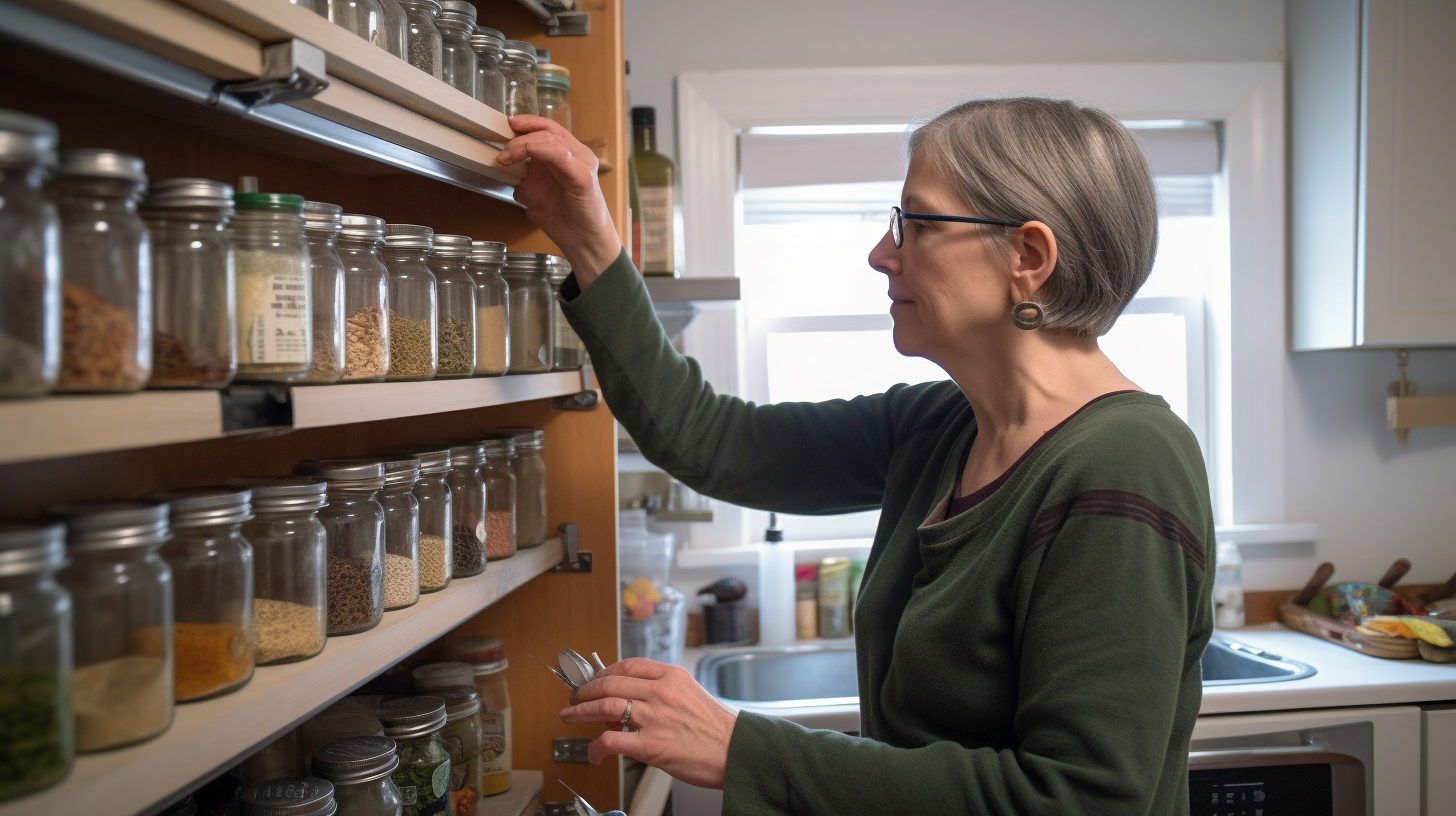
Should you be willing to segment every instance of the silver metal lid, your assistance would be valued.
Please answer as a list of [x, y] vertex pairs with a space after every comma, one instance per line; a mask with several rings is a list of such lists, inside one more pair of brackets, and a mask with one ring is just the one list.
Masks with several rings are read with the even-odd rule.
[[386, 486], [412, 486], [418, 481], [420, 470], [418, 456], [410, 455], [393, 454], [383, 460], [384, 473]]
[[341, 229], [340, 237], [364, 240], [384, 241], [386, 224], [383, 218], [368, 215], [356, 214], [342, 214], [341, 219]]
[[307, 229], [337, 233], [342, 227], [343, 210], [341, 206], [325, 202], [305, 201], [303, 213], [305, 225]]
[[315, 778], [287, 778], [269, 781], [245, 790], [241, 798], [242, 816], [331, 816], [337, 812], [337, 805], [334, 800], [334, 786], [329, 781]]
[[433, 231], [430, 227], [419, 225], [390, 223], [385, 226], [385, 243], [387, 248], [431, 249], [433, 242]]
[[502, 427], [482, 429], [482, 433], [490, 434], [509, 433], [514, 437], [517, 450], [529, 449], [538, 450], [544, 447], [544, 430], [531, 427], [519, 426]]
[[191, 487], [163, 491], [152, 494], [149, 498], [166, 501], [170, 504], [171, 527], [177, 529], [230, 524], [240, 524], [252, 518], [250, 489], [237, 487]]
[[[473, 667], [468, 663], [456, 661], [422, 664], [411, 670], [411, 677], [417, 690], [434, 694], [437, 690], [460, 686], [469, 686], [473, 688]], [[446, 697], [441, 694], [436, 696]], [[449, 703], [447, 698], [447, 709]]]
[[453, 22], [466, 23], [473, 27], [477, 19], [477, 10], [475, 5], [464, 0], [442, 0], [438, 22]]
[[388, 700], [380, 704], [377, 714], [383, 726], [385, 735], [398, 740], [423, 736], [439, 730], [447, 721], [446, 706], [444, 700], [436, 696], [414, 696]]
[[459, 440], [450, 442], [450, 452], [453, 466], [477, 466], [484, 463], [485, 458], [484, 443], [479, 440]]
[[481, 710], [482, 703], [478, 690], [471, 684], [470, 686], [456, 686], [433, 689], [432, 693], [444, 700], [446, 707], [447, 721], [453, 721], [473, 715]]
[[96, 550], [159, 546], [170, 537], [169, 503], [156, 501], [92, 501], [56, 505], [47, 509], [45, 514], [65, 520], [67, 528], [67, 545], [72, 550]]
[[548, 254], [546, 257], [546, 270], [551, 279], [554, 283], [559, 283], [572, 273], [572, 268], [569, 262], [564, 257]]
[[503, 55], [509, 60], [522, 62], [533, 66], [537, 61], [537, 53], [535, 47], [528, 42], [517, 40], [505, 40], [503, 46]]
[[255, 513], [290, 512], [319, 509], [327, 504], [326, 492], [327, 484], [324, 480], [310, 476], [266, 476], [229, 479], [225, 484], [250, 488], [252, 492], [252, 507]]
[[305, 460], [297, 464], [294, 469], [296, 474], [315, 476], [325, 479], [331, 487], [378, 489], [384, 485], [384, 466], [381, 459], [374, 457], [336, 457]]
[[205, 208], [216, 209], [230, 215], [234, 209], [233, 201], [234, 189], [231, 185], [207, 179], [197, 178], [169, 178], [152, 182], [147, 193], [140, 206], [145, 209], [190, 208]]
[[547, 255], [543, 253], [527, 252], [508, 252], [506, 263], [506, 271], [519, 274], [542, 273], [547, 271], [546, 261]]
[[0, 161], [11, 163], [31, 163], [54, 164], [56, 160], [56, 151], [58, 140], [58, 131], [54, 124], [42, 118], [10, 110], [0, 109]]
[[397, 743], [391, 738], [380, 736], [364, 736], [349, 738], [322, 746], [313, 753], [312, 769], [315, 774], [338, 785], [357, 784], [374, 780], [389, 774], [398, 767]]
[[477, 26], [471, 40], [472, 49], [478, 53], [497, 58], [502, 56], [505, 38], [501, 32], [492, 28]]
[[66, 563], [65, 539], [67, 527], [61, 523], [29, 522], [0, 522], [0, 577], [6, 577], [44, 572], [58, 569]]
[[406, 453], [418, 457], [421, 475], [443, 473], [448, 471], [453, 463], [448, 445], [440, 444], [431, 446], [401, 446], [384, 451], [383, 455], [398, 453]]
[[470, 256], [473, 246], [472, 239], [467, 236], [448, 234], [434, 234], [433, 239], [434, 254], [439, 257], [447, 257], [464, 258]]
[[507, 258], [507, 245], [501, 242], [491, 241], [473, 241], [471, 247], [470, 260], [475, 263], [504, 264]]
[[491, 432], [483, 435], [482, 440], [488, 458], [496, 458], [511, 457], [516, 455], [516, 446], [514, 434], [509, 433]]
[[423, 6], [425, 11], [429, 13], [432, 17], [438, 16], [442, 9], [441, 0], [414, 0], [418, 5]]
[[58, 174], [65, 177], [81, 177], [118, 179], [145, 185], [147, 181], [144, 161], [140, 157], [112, 150], [95, 148], [74, 148], [60, 151]]

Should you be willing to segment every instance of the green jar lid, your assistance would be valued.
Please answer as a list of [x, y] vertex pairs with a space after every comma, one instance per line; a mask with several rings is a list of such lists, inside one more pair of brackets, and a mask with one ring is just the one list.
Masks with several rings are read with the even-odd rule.
[[302, 214], [305, 202], [304, 196], [294, 194], [250, 192], [234, 193], [233, 199], [236, 209], [243, 210], [285, 212], [297, 214]]

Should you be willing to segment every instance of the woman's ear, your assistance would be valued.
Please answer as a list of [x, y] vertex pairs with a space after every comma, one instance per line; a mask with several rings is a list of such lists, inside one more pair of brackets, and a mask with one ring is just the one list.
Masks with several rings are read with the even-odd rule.
[[1020, 227], [1010, 241], [1012, 249], [1010, 258], [1011, 292], [1014, 302], [1036, 300], [1036, 294], [1055, 269], [1057, 257], [1056, 238], [1049, 226], [1039, 221], [1030, 221]]

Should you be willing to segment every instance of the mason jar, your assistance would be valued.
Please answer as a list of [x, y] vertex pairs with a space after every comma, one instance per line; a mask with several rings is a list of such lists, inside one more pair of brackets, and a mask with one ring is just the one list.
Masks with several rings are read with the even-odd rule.
[[380, 0], [384, 13], [384, 20], [382, 36], [383, 40], [382, 47], [390, 54], [402, 60], [407, 59], [408, 49], [407, 43], [409, 23], [407, 13], [399, 0]]
[[483, 774], [481, 792], [483, 796], [497, 795], [511, 789], [512, 749], [511, 703], [505, 671], [509, 667], [504, 645], [498, 638], [487, 636], [460, 635], [447, 638], [445, 649], [446, 660], [465, 662], [472, 667], [474, 681], [482, 703], [481, 717], [483, 746], [482, 761]]
[[371, 702], [367, 703], [354, 696], [346, 696], [300, 724], [298, 729], [300, 762], [302, 768], [309, 768], [318, 751], [328, 745], [355, 737], [372, 736], [378, 737], [383, 735], [383, 729], [375, 713], [375, 705]]
[[427, 262], [433, 246], [433, 230], [424, 226], [405, 224], [386, 224], [383, 258], [389, 273], [389, 296], [390, 367], [387, 379], [391, 381], [427, 380], [436, 376], [438, 363], [437, 284]]
[[417, 456], [394, 454], [383, 458], [385, 481], [378, 501], [384, 511], [385, 527], [384, 602], [386, 611], [408, 607], [416, 603], [420, 594], [419, 563], [420, 507], [413, 491], [419, 476], [419, 460]]
[[570, 73], [567, 68], [553, 63], [538, 63], [534, 68], [537, 78], [539, 115], [557, 122], [570, 132], [572, 126], [571, 110], [567, 97], [570, 87]]
[[303, 213], [311, 268], [312, 357], [309, 373], [301, 382], [312, 384], [331, 384], [339, 381], [344, 374], [345, 352], [345, 267], [336, 250], [337, 238], [342, 228], [342, 209], [339, 205], [306, 200]]
[[345, 289], [345, 370], [342, 378], [343, 382], [376, 382], [384, 380], [389, 370], [389, 305], [388, 272], [382, 257], [385, 233], [385, 220], [374, 216], [355, 214], [346, 214], [341, 217], [341, 230], [336, 243], [336, 250], [344, 267]]
[[510, 372], [514, 374], [550, 372], [553, 364], [554, 301], [545, 254], [532, 252], [509, 252], [503, 273], [509, 289]]
[[173, 573], [174, 622], [172, 630], [174, 650], [174, 689], [178, 703], [206, 699], [240, 688], [251, 678], [254, 670], [253, 637], [253, 548], [241, 535], [241, 525], [252, 518], [250, 489], [235, 487], [196, 487], [163, 491], [152, 498], [169, 502], [172, 538], [159, 552]]
[[510, 433], [514, 438], [516, 457], [512, 465], [516, 483], [516, 503], [517, 547], [521, 549], [539, 546], [548, 538], [546, 465], [542, 456], [544, 445], [544, 430], [527, 427], [488, 428], [486, 433]]
[[306, 460], [295, 466], [295, 473], [327, 480], [327, 505], [319, 510], [319, 521], [324, 525], [328, 552], [325, 569], [329, 636], [350, 634], [371, 629], [379, 623], [383, 614], [384, 511], [376, 499], [384, 484], [383, 463], [378, 459], [355, 457]]
[[343, 816], [402, 816], [402, 795], [392, 776], [399, 764], [397, 745], [393, 739], [381, 736], [364, 736], [350, 738], [323, 746], [313, 754], [312, 771], [318, 777], [334, 784], [335, 800]]
[[326, 16], [332, 22], [358, 36], [382, 48], [386, 48], [385, 19], [385, 11], [380, 0], [323, 0], [327, 6]]
[[327, 632], [326, 533], [317, 513], [327, 503], [326, 482], [306, 475], [242, 478], [229, 483], [251, 488], [254, 518], [243, 525], [242, 534], [253, 547], [255, 660], [258, 665], [293, 662], [315, 656], [323, 649]]
[[462, 0], [442, 0], [440, 13], [435, 21], [441, 37], [441, 77], [443, 81], [470, 97], [476, 97], [477, 58], [472, 46], [471, 37], [475, 29], [477, 10], [473, 4]]
[[307, 376], [312, 358], [311, 264], [303, 217], [304, 197], [281, 193], [244, 192], [234, 194], [235, 212], [228, 229], [235, 250], [238, 380], [293, 381]]
[[565, 258], [549, 254], [546, 259], [552, 297], [553, 325], [553, 370], [580, 370], [585, 363], [586, 353], [584, 343], [567, 320], [562, 310], [561, 301], [555, 294], [560, 291], [561, 284], [572, 272], [571, 266]]
[[49, 508], [46, 514], [66, 521], [69, 563], [56, 577], [71, 595], [74, 661], [73, 696], [77, 749], [82, 752], [99, 751], [138, 743], [164, 732], [171, 722], [174, 710], [171, 570], [157, 552], [169, 536], [168, 505], [162, 501], [78, 502]]
[[0, 110], [0, 245], [8, 249], [0, 255], [0, 397], [23, 397], [43, 395], [55, 387], [60, 372], [61, 350], [61, 279], [60, 220], [55, 206], [46, 195], [45, 186], [56, 164], [57, 129], [50, 121], [8, 110]]
[[442, 37], [436, 21], [442, 10], [440, 0], [398, 0], [408, 15], [408, 24], [406, 42], [406, 59], [412, 65], [437, 79], [442, 79]]
[[435, 234], [433, 238], [433, 248], [428, 264], [436, 279], [438, 298], [438, 378], [470, 377], [476, 369], [476, 319], [475, 282], [468, 270], [473, 243], [468, 236]]
[[392, 776], [400, 789], [407, 812], [417, 814], [448, 813], [451, 772], [450, 754], [440, 734], [447, 721], [446, 705], [441, 698], [433, 696], [416, 696], [387, 700], [380, 704], [377, 712], [386, 736], [396, 741], [400, 764]]
[[55, 574], [66, 562], [65, 544], [66, 528], [62, 523], [0, 523], [0, 624], [0, 670], [4, 692], [0, 694], [0, 722], [6, 723], [6, 739], [0, 743], [0, 802], [48, 787], [67, 776], [75, 755], [75, 725], [72, 707], [72, 614], [70, 594], [55, 581]]
[[472, 243], [469, 270], [475, 285], [476, 335], [476, 375], [501, 375], [507, 373], [510, 367], [509, 342], [509, 287], [502, 273], [506, 260], [507, 252], [505, 243], [490, 241], [476, 241]]
[[506, 81], [504, 105], [502, 110], [508, 117], [523, 114], [539, 115], [539, 104], [537, 90], [537, 81], [534, 69], [537, 61], [535, 48], [528, 42], [517, 40], [506, 40], [503, 45], [501, 69]]
[[504, 111], [507, 82], [501, 68], [505, 38], [501, 32], [492, 28], [478, 26], [471, 38], [471, 45], [477, 56], [476, 99], [498, 111]]
[[454, 812], [471, 812], [482, 797], [481, 787], [484, 776], [483, 754], [486, 748], [481, 720], [482, 703], [479, 694], [471, 679], [469, 667], [465, 665], [466, 673], [463, 685], [437, 688], [429, 693], [444, 699], [446, 706], [447, 721], [440, 734], [449, 752], [451, 763], [450, 795], [452, 804], [462, 806]]
[[419, 508], [419, 590], [424, 593], [438, 591], [448, 585], [452, 576], [452, 556], [451, 552], [452, 518], [451, 490], [445, 480], [451, 469], [451, 459], [448, 447], [437, 446], [407, 446], [386, 451], [381, 455], [406, 454], [417, 456], [419, 460], [420, 476], [413, 489]]
[[446, 479], [451, 491], [452, 517], [452, 554], [453, 576], [457, 578], [479, 574], [486, 566], [485, 548], [486, 536], [486, 487], [480, 471], [486, 460], [483, 442], [477, 441], [457, 441], [450, 444], [451, 469]]
[[148, 232], [137, 211], [137, 203], [147, 181], [142, 160], [135, 156], [103, 149], [62, 150], [54, 188], [61, 224], [62, 294], [62, 342], [61, 371], [56, 391], [128, 392], [143, 388], [151, 373], [152, 285]]
[[513, 471], [513, 463], [516, 458], [514, 435], [509, 433], [492, 433], [484, 435], [483, 441], [487, 460], [480, 472], [486, 488], [486, 556], [491, 560], [511, 557], [517, 552], [516, 533], [516, 482]]
[[338, 812], [332, 783], [323, 779], [302, 777], [271, 780], [260, 785], [244, 790], [240, 800], [241, 816], [335, 816]]

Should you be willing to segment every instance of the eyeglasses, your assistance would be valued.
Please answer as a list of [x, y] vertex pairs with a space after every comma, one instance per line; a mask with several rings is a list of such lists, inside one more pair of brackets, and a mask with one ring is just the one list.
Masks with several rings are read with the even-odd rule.
[[904, 236], [903, 221], [907, 219], [931, 221], [982, 224], [1012, 228], [1020, 228], [1024, 224], [995, 220], [953, 215], [911, 212], [904, 211], [897, 206], [892, 206], [892, 214], [890, 224], [890, 229], [895, 248], [902, 248]]

